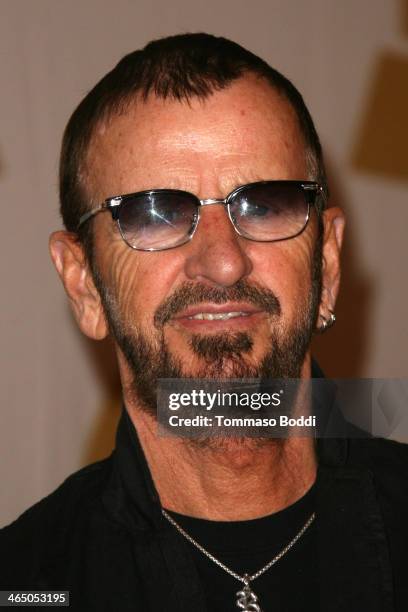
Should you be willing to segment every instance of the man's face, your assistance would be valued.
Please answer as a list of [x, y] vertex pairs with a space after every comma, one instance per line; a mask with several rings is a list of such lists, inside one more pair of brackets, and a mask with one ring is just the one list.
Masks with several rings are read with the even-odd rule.
[[[259, 376], [307, 376], [310, 363], [308, 346], [315, 321], [319, 297], [319, 264], [313, 269], [318, 231], [315, 213], [302, 235], [289, 240], [273, 243], [253, 242], [237, 235], [222, 204], [202, 208], [200, 222], [193, 239], [183, 246], [160, 252], [137, 252], [125, 244], [109, 214], [98, 214], [94, 220], [94, 268], [106, 315], [117, 342], [122, 380], [125, 390], [133, 390], [147, 404], [154, 402], [154, 396], [149, 396], [158, 376], [226, 377]], [[189, 103], [154, 98], [137, 102], [126, 112], [100, 127], [92, 141], [88, 157], [87, 186], [96, 202], [111, 196], [155, 188], [171, 188], [189, 191], [201, 198], [224, 198], [239, 185], [267, 179], [309, 179], [304, 142], [293, 110], [287, 102], [264, 82], [248, 75], [205, 100], [191, 99]], [[227, 315], [221, 319], [209, 320], [207, 313]], [[243, 313], [230, 318], [226, 313]]]

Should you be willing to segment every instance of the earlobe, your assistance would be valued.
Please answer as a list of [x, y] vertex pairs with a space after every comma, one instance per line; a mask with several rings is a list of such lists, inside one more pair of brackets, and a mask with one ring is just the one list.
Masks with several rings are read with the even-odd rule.
[[343, 239], [345, 224], [345, 217], [343, 211], [337, 207], [332, 207], [324, 211], [323, 216], [324, 231], [322, 253], [323, 258], [322, 267], [322, 291], [319, 312], [319, 318], [324, 321], [329, 321], [334, 322], [333, 315], [340, 285], [340, 274], [341, 270], [340, 261], [340, 256]]
[[89, 337], [98, 340], [105, 338], [108, 333], [108, 329], [101, 302], [100, 297], [93, 281], [92, 274], [83, 249], [75, 234], [65, 231], [58, 231], [50, 235], [49, 245], [51, 257], [65, 289], [75, 318], [82, 332]]

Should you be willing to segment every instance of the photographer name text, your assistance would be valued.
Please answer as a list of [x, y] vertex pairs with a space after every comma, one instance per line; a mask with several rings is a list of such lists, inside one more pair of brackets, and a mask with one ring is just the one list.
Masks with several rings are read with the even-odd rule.
[[199, 428], [206, 427], [288, 427], [316, 427], [316, 416], [301, 416], [297, 418], [289, 417], [285, 415], [281, 415], [277, 418], [273, 417], [266, 418], [252, 417], [226, 417], [222, 415], [216, 415], [212, 417], [200, 415], [191, 418], [181, 417], [177, 415], [171, 415], [168, 420], [170, 427], [195, 427]]

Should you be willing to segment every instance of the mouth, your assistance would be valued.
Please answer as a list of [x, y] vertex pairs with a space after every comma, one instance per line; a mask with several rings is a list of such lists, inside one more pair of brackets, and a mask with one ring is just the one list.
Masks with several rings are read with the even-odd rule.
[[262, 310], [251, 305], [243, 303], [229, 303], [221, 305], [217, 304], [205, 303], [188, 308], [179, 313], [171, 319], [170, 323], [176, 327], [180, 326], [193, 332], [226, 331], [247, 330], [259, 321], [260, 317], [265, 314]]
[[228, 319], [244, 316], [250, 316], [249, 313], [243, 312], [236, 312], [216, 313], [200, 312], [193, 316], [187, 317], [191, 320], [230, 320]]

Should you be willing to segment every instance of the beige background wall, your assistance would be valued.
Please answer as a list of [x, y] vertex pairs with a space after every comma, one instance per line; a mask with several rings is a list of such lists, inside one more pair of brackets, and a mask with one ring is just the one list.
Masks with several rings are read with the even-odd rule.
[[58, 226], [56, 179], [58, 151], [63, 127], [78, 100], [121, 56], [155, 37], [175, 32], [204, 30], [231, 37], [265, 58], [292, 79], [305, 96], [326, 148], [335, 199], [347, 209], [349, 222], [345, 258], [345, 279], [336, 328], [319, 341], [317, 352], [324, 369], [333, 376], [406, 377], [408, 370], [407, 280], [408, 176], [408, 92], [408, 3], [400, 0], [209, 0], [202, 2], [187, 0], [118, 0], [112, 1], [0, 0], [1, 111], [0, 115], [1, 269], [1, 352], [0, 481], [1, 485], [0, 526], [57, 486], [66, 475], [109, 451], [112, 445], [118, 392], [108, 346], [91, 345], [76, 332], [62, 289], [48, 258], [47, 235]]

